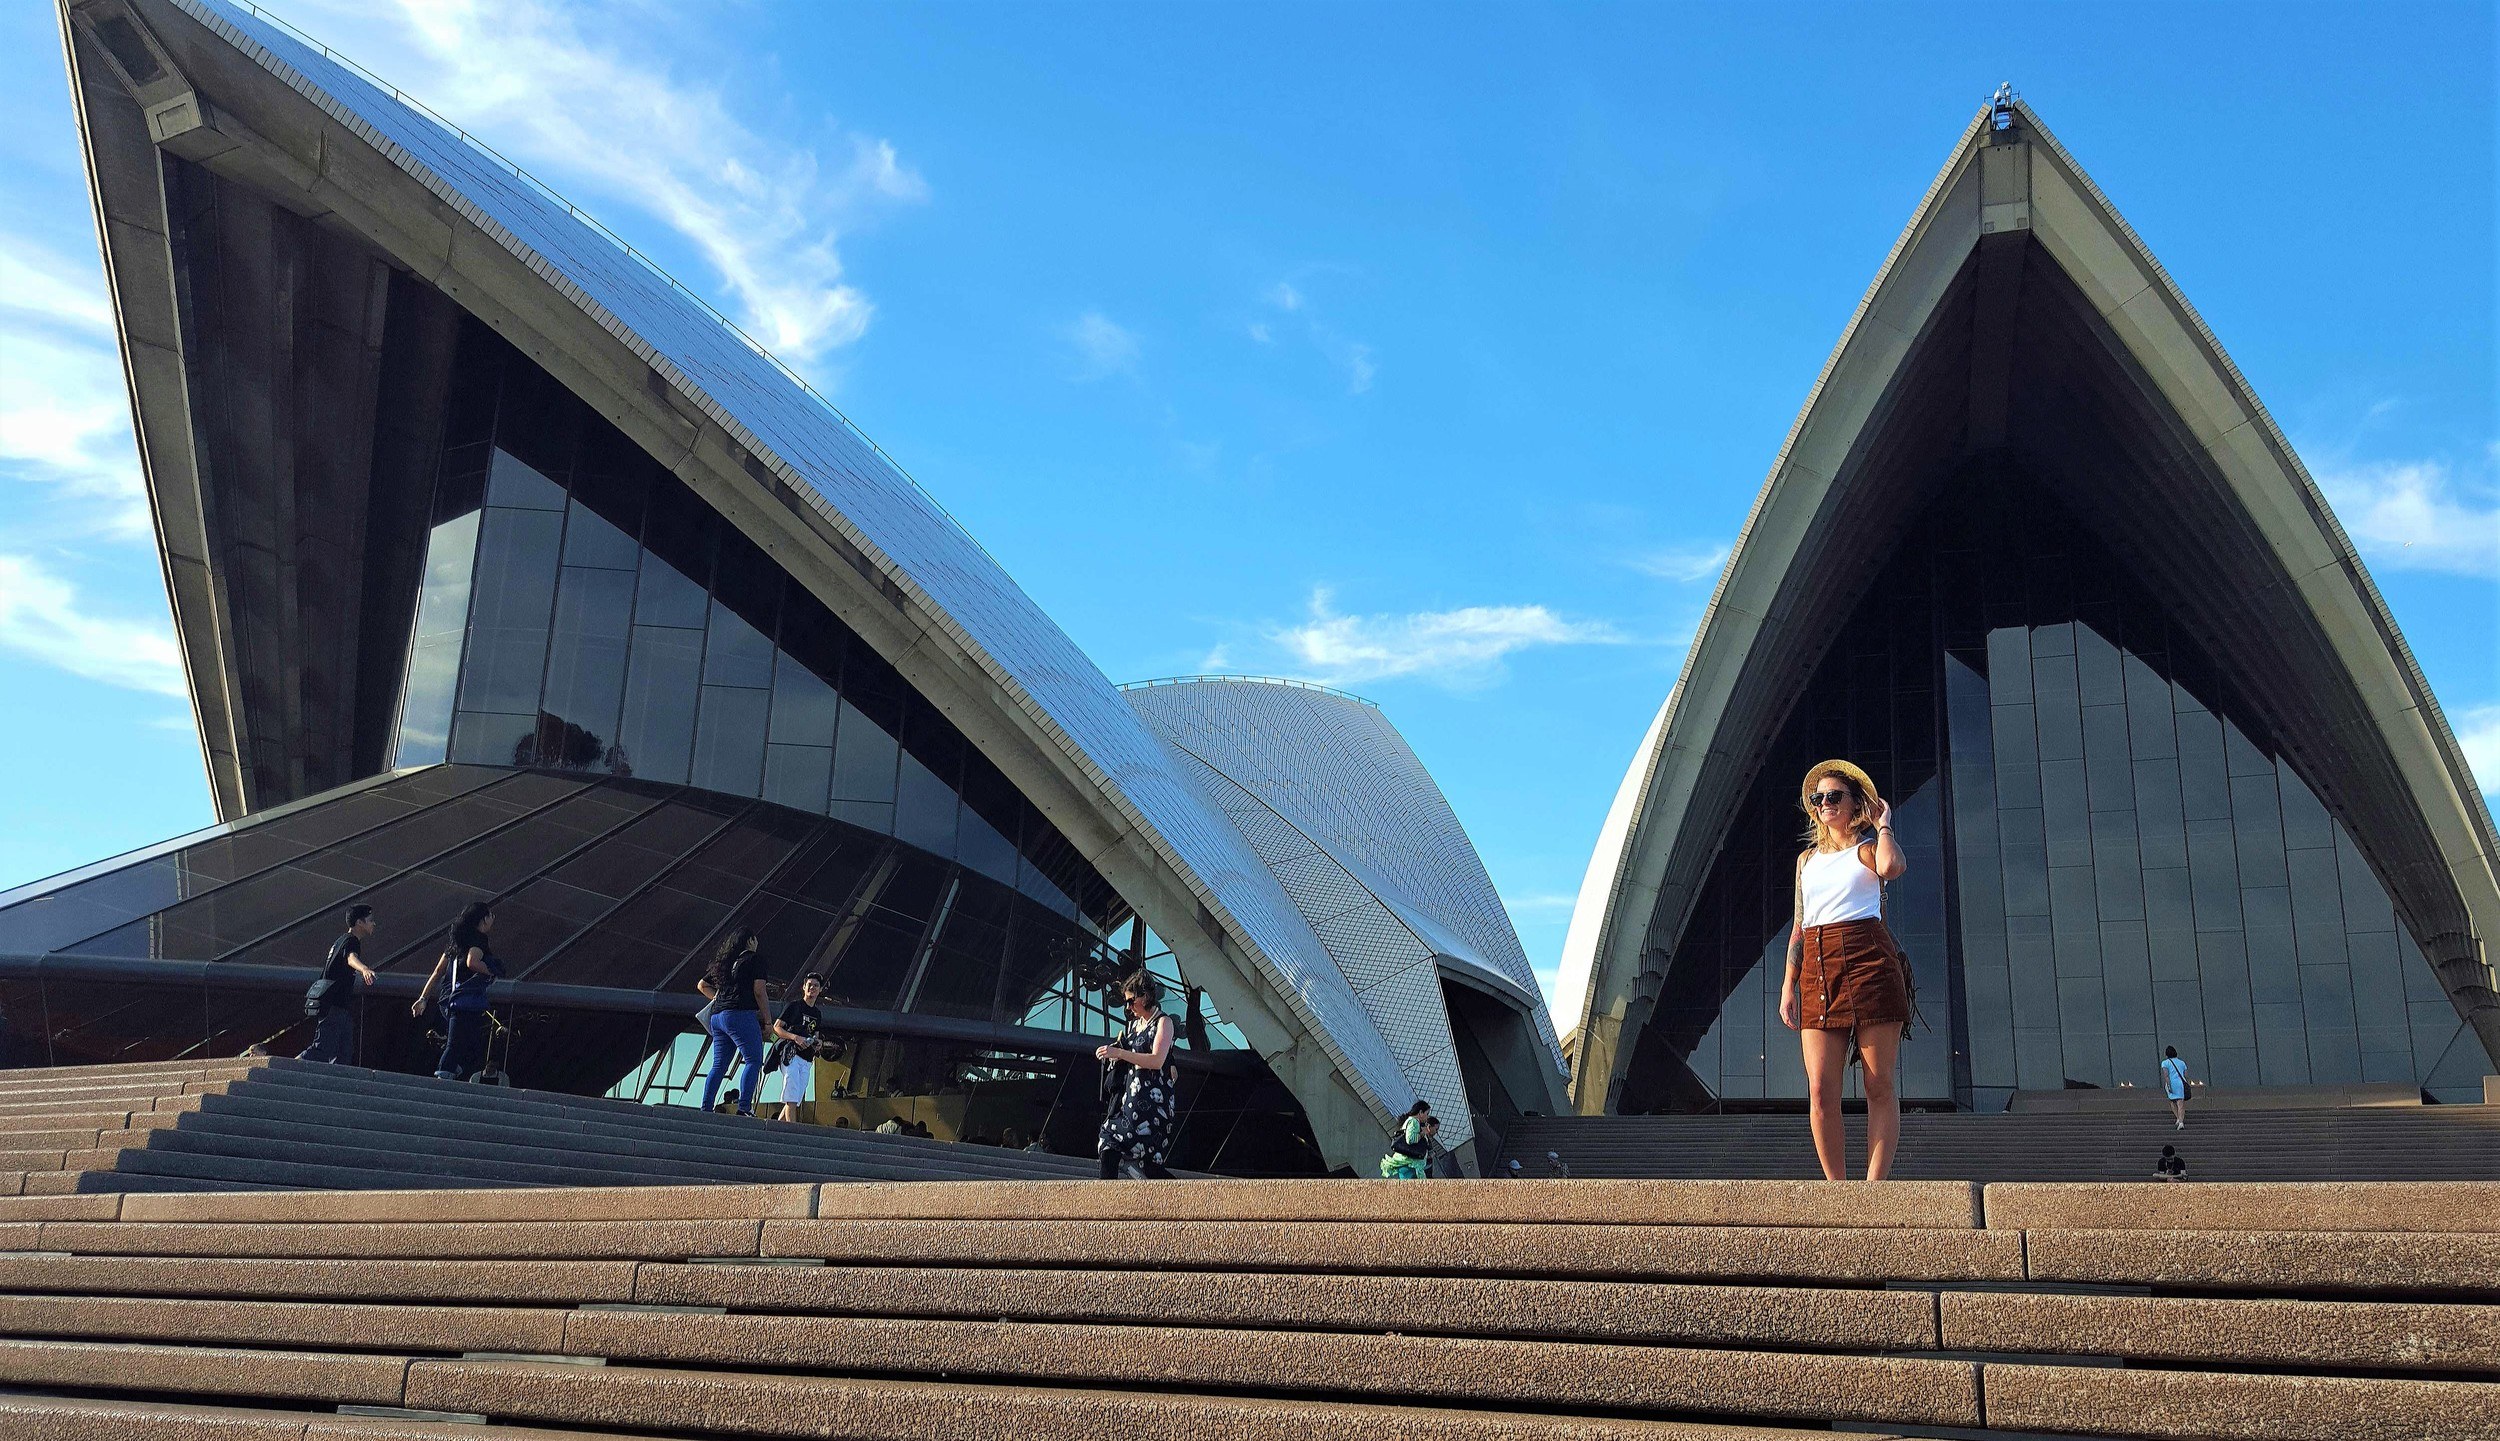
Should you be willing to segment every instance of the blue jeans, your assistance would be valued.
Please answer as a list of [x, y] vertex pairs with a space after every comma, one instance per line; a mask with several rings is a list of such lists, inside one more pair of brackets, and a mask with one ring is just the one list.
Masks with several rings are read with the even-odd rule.
[[760, 1083], [764, 1050], [759, 1013], [750, 1009], [716, 1011], [707, 1022], [713, 1051], [701, 1107], [707, 1111], [713, 1108], [729, 1065], [733, 1046], [744, 1064], [739, 1083], [737, 1113], [752, 1116]]
[[447, 1025], [446, 1043], [436, 1071], [437, 1078], [463, 1081], [483, 1068], [488, 1048], [489, 1026], [484, 1011], [451, 1010], [447, 1008], [444, 1013]]
[[351, 1006], [341, 1005], [324, 1010], [318, 1017], [313, 1041], [298, 1052], [298, 1059], [334, 1063], [351, 1061], [354, 1053], [355, 1013]]

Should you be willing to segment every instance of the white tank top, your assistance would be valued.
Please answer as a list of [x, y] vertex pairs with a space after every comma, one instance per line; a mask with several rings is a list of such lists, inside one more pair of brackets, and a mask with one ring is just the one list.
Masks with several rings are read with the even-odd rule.
[[1800, 884], [1802, 892], [1802, 924], [1809, 927], [1881, 916], [1881, 883], [1875, 872], [1861, 861], [1856, 845], [1835, 852], [1809, 854], [1804, 863]]

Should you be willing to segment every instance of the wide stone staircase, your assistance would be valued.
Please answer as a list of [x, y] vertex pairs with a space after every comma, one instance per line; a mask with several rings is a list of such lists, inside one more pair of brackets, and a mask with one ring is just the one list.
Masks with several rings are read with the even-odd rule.
[[0, 1435], [55, 1441], [510, 1441], [562, 1437], [1092, 1438], [1683, 1438], [2127, 1436], [2386, 1441], [2500, 1436], [2500, 1185], [1972, 1185], [1959, 1183], [1202, 1181], [800, 1185], [411, 1192], [81, 1195], [0, 1199]]
[[1090, 1176], [1093, 1161], [805, 1125], [783, 1124], [617, 1100], [515, 1090], [279, 1058], [0, 1071], [0, 1195], [288, 1188], [349, 1189], [460, 1187], [665, 1185], [713, 1182], [798, 1182], [834, 1179], [961, 1179]]
[[[2187, 1159], [2191, 1181], [2380, 1180], [2500, 1180], [2500, 1105], [2434, 1105], [2294, 1110], [2191, 1109], [2187, 1130], [2176, 1131], [2163, 1104], [2148, 1097], [2138, 1110], [2099, 1113], [1905, 1114], [1894, 1176], [1900, 1179], [1967, 1179], [1979, 1181], [2149, 1180], [2162, 1145], [2173, 1145]], [[1518, 1160], [1530, 1177], [1552, 1175], [1549, 1153], [1559, 1155], [1572, 1176], [1624, 1178], [1723, 1178], [1812, 1179], [1821, 1175], [1804, 1114], [1527, 1117], [1505, 1124], [1502, 1161]], [[1846, 1116], [1853, 1171], [1864, 1169], [1863, 1117]]]

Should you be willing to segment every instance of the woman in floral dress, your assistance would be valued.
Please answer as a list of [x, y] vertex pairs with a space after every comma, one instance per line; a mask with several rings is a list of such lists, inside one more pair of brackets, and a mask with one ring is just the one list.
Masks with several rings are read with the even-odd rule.
[[1170, 1178], [1164, 1163], [1170, 1153], [1176, 1122], [1175, 1080], [1170, 1060], [1175, 1024], [1159, 1005], [1162, 987], [1155, 977], [1141, 970], [1126, 977], [1121, 989], [1129, 1023], [1115, 1042], [1097, 1048], [1096, 1057], [1111, 1068], [1109, 1103], [1098, 1137], [1101, 1178], [1112, 1179], [1126, 1172], [1147, 1178]]

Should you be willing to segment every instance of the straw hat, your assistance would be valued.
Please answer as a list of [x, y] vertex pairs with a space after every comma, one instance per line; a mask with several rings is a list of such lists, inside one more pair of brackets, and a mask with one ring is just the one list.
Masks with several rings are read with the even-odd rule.
[[1814, 814], [1810, 801], [1816, 780], [1825, 775], [1838, 775], [1851, 783], [1861, 795], [1863, 813], [1870, 821], [1882, 801], [1874, 781], [1863, 769], [1846, 760], [1830, 759], [1818, 763], [1809, 769], [1801, 786], [1800, 799], [1810, 817]]

